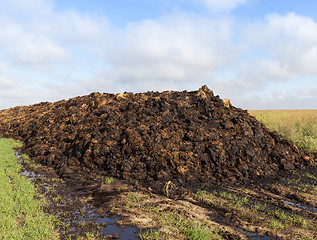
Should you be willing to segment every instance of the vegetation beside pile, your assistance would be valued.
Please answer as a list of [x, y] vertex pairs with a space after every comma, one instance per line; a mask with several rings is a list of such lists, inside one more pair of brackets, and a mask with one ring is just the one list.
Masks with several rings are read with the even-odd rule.
[[17, 160], [13, 149], [22, 147], [22, 143], [9, 139], [2, 139], [0, 141], [0, 217], [0, 239], [12, 239], [16, 240], [39, 239], [57, 239], [53, 225], [54, 219], [50, 216], [45, 215], [42, 208], [47, 204], [44, 200], [36, 199], [37, 194], [33, 184], [24, 176], [20, 174], [22, 167]]

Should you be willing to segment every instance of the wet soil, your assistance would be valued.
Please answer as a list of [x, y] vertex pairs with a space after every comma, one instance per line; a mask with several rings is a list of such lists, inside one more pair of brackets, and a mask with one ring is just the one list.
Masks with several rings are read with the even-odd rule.
[[[46, 213], [54, 215], [57, 219], [56, 228], [59, 229], [59, 235], [60, 239], [77, 239], [81, 237], [85, 238], [87, 233], [91, 233], [99, 237], [96, 239], [123, 239], [136, 240], [141, 230], [133, 226], [122, 224], [122, 219], [116, 215], [110, 215], [106, 212], [100, 211], [99, 208], [107, 202], [113, 196], [126, 191], [133, 190], [132, 186], [129, 187], [119, 180], [115, 180], [113, 187], [109, 185], [103, 188], [100, 180], [91, 178], [87, 179], [77, 175], [73, 178], [60, 178], [53, 168], [47, 166], [35, 165], [32, 160], [23, 160], [19, 150], [15, 150], [18, 161], [22, 164], [23, 168], [21, 174], [26, 177], [35, 184], [39, 193], [39, 197], [44, 197], [50, 204], [44, 208]], [[116, 185], [120, 186], [120, 190], [116, 189]]]

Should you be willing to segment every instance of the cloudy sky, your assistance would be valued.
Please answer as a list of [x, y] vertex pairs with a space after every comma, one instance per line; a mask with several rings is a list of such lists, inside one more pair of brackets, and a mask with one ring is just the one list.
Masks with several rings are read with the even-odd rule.
[[138, 0], [0, 0], [0, 109], [46, 101], [54, 101], [87, 94], [94, 91], [115, 93], [127, 91], [134, 92], [173, 90], [195, 90], [205, 84], [222, 98], [230, 98], [234, 105], [246, 109], [317, 109], [317, 0]]

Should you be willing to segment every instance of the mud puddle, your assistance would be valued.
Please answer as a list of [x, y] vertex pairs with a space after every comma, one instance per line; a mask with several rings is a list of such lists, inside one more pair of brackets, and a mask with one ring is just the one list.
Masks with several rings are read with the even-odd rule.
[[72, 179], [65, 179], [61, 180], [56, 174], [54, 170], [44, 166], [34, 169], [31, 168], [28, 163], [24, 162], [19, 150], [15, 151], [18, 161], [22, 166], [21, 174], [26, 177], [37, 186], [40, 191], [49, 201], [49, 207], [45, 210], [50, 214], [55, 215], [60, 222], [58, 226], [59, 229], [60, 239], [75, 239], [86, 236], [87, 233], [92, 233], [99, 238], [105, 237], [105, 239], [118, 239], [137, 240], [141, 230], [135, 227], [119, 224], [122, 219], [117, 216], [107, 216], [107, 212], [101, 211], [99, 208], [112, 198], [122, 192], [117, 190], [107, 192], [98, 190], [100, 184], [87, 181], [80, 181]]
[[[260, 240], [293, 239], [298, 235], [305, 236], [301, 239], [316, 239], [316, 220], [303, 211], [296, 212], [297, 219], [302, 219], [308, 222], [305, 227], [298, 225], [290, 227], [288, 222], [281, 221], [274, 213], [277, 209], [289, 216], [296, 216], [291, 210], [286, 208], [281, 208], [281, 195], [264, 198], [262, 194], [266, 186], [260, 184], [247, 186], [231, 187], [232, 191], [227, 191], [218, 185], [210, 186], [210, 191], [202, 191], [205, 195], [198, 199], [194, 198], [194, 193], [190, 193], [185, 197], [170, 198], [164, 194], [155, 194], [148, 188], [126, 182], [115, 178], [110, 180], [103, 176], [94, 175], [90, 173], [85, 175], [78, 174], [64, 175], [62, 179], [57, 175], [55, 169], [45, 166], [31, 167], [29, 161], [24, 161], [18, 152], [17, 157], [23, 167], [22, 171], [37, 187], [50, 203], [45, 212], [57, 216], [60, 222], [58, 226], [60, 239], [117, 239], [130, 240], [141, 239], [167, 239], [171, 240], [190, 239], [192, 233], [202, 232], [201, 234], [213, 235], [210, 239], [243, 239]], [[285, 201], [286, 204], [308, 209], [315, 214], [316, 208]], [[246, 195], [249, 200], [242, 202]], [[218, 196], [215, 191], [224, 193]], [[271, 184], [267, 180], [266, 184]], [[259, 210], [255, 210], [257, 206]]]
[[265, 235], [266, 234], [262, 235], [257, 234], [259, 233], [247, 231], [241, 228], [236, 228], [238, 232], [242, 233], [243, 234], [249, 238], [249, 239], [254, 240], [275, 240], [276, 238], [271, 236]]
[[317, 208], [303, 203], [297, 203], [289, 201], [284, 200], [280, 200], [283, 202], [288, 205], [304, 210], [312, 213], [317, 213]]
[[33, 182], [36, 181], [37, 178], [41, 177], [40, 175], [35, 173], [36, 172], [30, 171], [28, 171], [23, 165], [23, 160], [21, 155], [19, 151], [17, 150], [15, 150], [16, 157], [19, 163], [20, 163], [22, 167], [22, 171], [20, 172], [21, 174], [29, 179], [29, 181]]

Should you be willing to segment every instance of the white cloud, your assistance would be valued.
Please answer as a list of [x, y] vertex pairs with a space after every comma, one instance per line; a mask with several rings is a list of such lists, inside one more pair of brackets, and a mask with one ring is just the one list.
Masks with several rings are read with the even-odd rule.
[[287, 65], [282, 65], [281, 61], [274, 60], [270, 60], [263, 59], [257, 60], [251, 62], [247, 62], [240, 65], [238, 69], [238, 76], [234, 81], [237, 85], [237, 86], [241, 87], [246, 90], [263, 88], [268, 82], [283, 81], [287, 81], [293, 79], [295, 76], [292, 71]]
[[2, 28], [0, 32], [0, 42], [1, 46], [0, 48], [2, 52], [6, 53], [8, 58], [7, 61], [11, 61], [19, 64], [30, 66], [35, 65], [33, 66], [44, 65], [50, 63], [54, 61], [66, 60], [70, 57], [68, 53], [53, 39], [47, 37], [38, 32], [34, 31], [30, 31], [26, 26], [21, 23], [12, 21], [2, 18], [0, 20], [0, 24]]
[[200, 84], [206, 81], [210, 81], [217, 70], [222, 67], [232, 62], [239, 54], [239, 48], [233, 45], [231, 41], [230, 29], [231, 27], [229, 22], [201, 18], [194, 16], [178, 15], [176, 16], [171, 16], [156, 20], [148, 20], [136, 23], [129, 24], [123, 29], [118, 30], [119, 34], [115, 36], [114, 40], [117, 44], [116, 48], [106, 49], [107, 60], [112, 67], [106, 74], [105, 80], [110, 79], [114, 79], [118, 82], [126, 84], [131, 89], [133, 84], [134, 90], [145, 90], [149, 83], [159, 89], [174, 86], [176, 82], [181, 88], [190, 82], [195, 81]]
[[317, 96], [312, 98], [308, 99], [304, 97], [292, 95], [294, 93], [286, 95], [284, 94], [276, 96], [276, 90], [272, 90], [271, 95], [266, 96], [256, 95], [245, 97], [243, 96], [234, 100], [234, 103], [238, 106], [251, 110], [272, 109], [278, 110], [281, 109], [316, 109]]
[[267, 16], [264, 21], [255, 23], [247, 26], [245, 31], [241, 34], [243, 42], [248, 44], [249, 48], [245, 53], [245, 59], [235, 66], [234, 74], [230, 77], [221, 77], [216, 80], [214, 85], [223, 97], [231, 98], [234, 103], [244, 107], [248, 106], [253, 109], [260, 108], [297, 108], [316, 107], [317, 100], [312, 89], [310, 92], [307, 88], [299, 90], [298, 86], [306, 84], [312, 85], [312, 79], [316, 78], [317, 70], [316, 66], [317, 58], [317, 22], [310, 18], [291, 13], [286, 15], [272, 14]]
[[82, 51], [92, 51], [98, 52], [109, 44], [111, 26], [105, 18], [94, 16], [90, 16], [73, 11], [54, 12], [53, 1], [41, 0], [28, 0], [24, 1], [14, 0], [9, 1], [4, 1], [0, 3], [0, 24], [2, 27], [0, 34], [0, 50], [6, 54], [7, 60], [19, 65], [38, 70], [47, 70], [56, 63], [69, 62], [75, 53], [74, 49]]
[[213, 11], [226, 11], [231, 10], [239, 6], [240, 5], [244, 4], [248, 1], [246, 0], [195, 0], [203, 4], [209, 9]]
[[317, 98], [317, 87], [313, 88], [301, 88], [297, 90], [297, 94], [300, 96], [307, 98]]
[[270, 57], [275, 59], [280, 62], [281, 66], [286, 67], [296, 75], [308, 75], [317, 74], [316, 61], [317, 63], [317, 23], [312, 18], [300, 16], [292, 13], [286, 15], [272, 14], [267, 16], [264, 22], [256, 23], [251, 25], [244, 35], [249, 39], [245, 39], [252, 45], [256, 45], [266, 50], [270, 55]]

